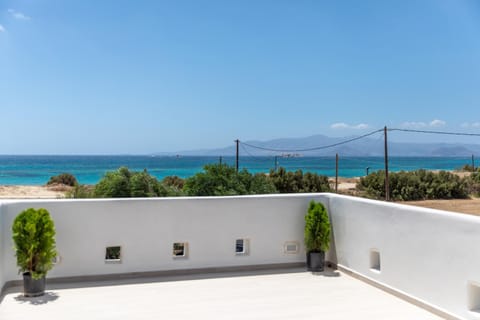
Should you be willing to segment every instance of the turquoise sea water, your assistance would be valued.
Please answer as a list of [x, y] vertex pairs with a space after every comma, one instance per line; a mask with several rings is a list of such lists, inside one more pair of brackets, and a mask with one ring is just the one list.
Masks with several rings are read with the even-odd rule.
[[[193, 157], [127, 156], [13, 156], [1, 155], [0, 160], [0, 185], [41, 185], [46, 183], [51, 176], [66, 172], [74, 174], [81, 184], [96, 184], [106, 172], [125, 166], [136, 171], [147, 169], [149, 173], [160, 179], [170, 175], [175, 175], [185, 178], [202, 171], [202, 167], [206, 164], [219, 162], [219, 157]], [[391, 157], [389, 163], [389, 169], [393, 171], [422, 169], [441, 170], [452, 170], [471, 163], [471, 157]], [[292, 171], [300, 169], [330, 176], [335, 176], [335, 157], [301, 157], [299, 158], [278, 158], [277, 165], [282, 166]], [[384, 169], [384, 160], [380, 157], [348, 157], [339, 159], [339, 177], [352, 177], [365, 176], [367, 166], [371, 172]], [[240, 168], [244, 168], [252, 172], [267, 172], [275, 167], [275, 161], [273, 157], [240, 157]], [[222, 161], [231, 165], [235, 165], [235, 157], [223, 157]]]

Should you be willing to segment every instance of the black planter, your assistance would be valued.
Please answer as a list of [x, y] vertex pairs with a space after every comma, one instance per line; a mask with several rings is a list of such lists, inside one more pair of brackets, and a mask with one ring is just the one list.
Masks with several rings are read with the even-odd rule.
[[30, 273], [27, 272], [23, 274], [24, 294], [27, 297], [35, 297], [44, 295], [45, 291], [45, 277], [43, 277], [39, 279], [33, 279], [30, 274]]
[[312, 251], [307, 253], [307, 270], [309, 271], [316, 272], [320, 272], [324, 271], [325, 256], [325, 252], [321, 251]]

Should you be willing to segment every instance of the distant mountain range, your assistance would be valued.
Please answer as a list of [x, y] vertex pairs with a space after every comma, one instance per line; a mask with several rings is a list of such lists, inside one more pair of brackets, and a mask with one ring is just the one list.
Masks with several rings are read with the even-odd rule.
[[[240, 145], [240, 154], [243, 156], [268, 156], [286, 154], [295, 154], [303, 156], [333, 156], [337, 153], [342, 156], [363, 156], [367, 157], [380, 156], [384, 156], [384, 147], [383, 138], [379, 139], [365, 138], [328, 148], [305, 152], [299, 150], [334, 145], [356, 137], [345, 137], [337, 138], [320, 135], [315, 135], [310, 137], [298, 138], [283, 138], [266, 141], [247, 141]], [[480, 145], [476, 144], [446, 143], [410, 143], [389, 141], [388, 146], [389, 156], [428, 157], [436, 156], [440, 157], [480, 155]], [[231, 156], [235, 155], [236, 151], [235, 145], [233, 144], [227, 147], [214, 149], [207, 149], [157, 153], [156, 155], [170, 155], [223, 156]], [[290, 151], [274, 151], [264, 150], [247, 146], [250, 145], [268, 149], [285, 150], [292, 150]]]

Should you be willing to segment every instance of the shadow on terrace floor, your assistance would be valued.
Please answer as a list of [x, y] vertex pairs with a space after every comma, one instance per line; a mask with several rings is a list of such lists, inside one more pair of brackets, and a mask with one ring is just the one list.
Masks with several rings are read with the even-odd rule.
[[[116, 286], [135, 284], [140, 284], [160, 282], [189, 281], [211, 279], [241, 277], [264, 275], [289, 274], [310, 272], [303, 268], [296, 267], [294, 268], [236, 271], [225, 271], [202, 273], [193, 273], [190, 271], [184, 274], [150, 276], [146, 273], [101, 276], [87, 277], [83, 280], [76, 278], [47, 279], [47, 284], [46, 293], [43, 297], [28, 298], [23, 296], [22, 291], [22, 287], [18, 286], [7, 288], [0, 297], [0, 304], [6, 294], [19, 293], [15, 300], [21, 303], [29, 303], [35, 305], [39, 305], [48, 303], [57, 300], [60, 296], [53, 290], [84, 288]], [[341, 273], [335, 269], [325, 268], [324, 272], [312, 272], [313, 275], [324, 277], [342, 277]]]

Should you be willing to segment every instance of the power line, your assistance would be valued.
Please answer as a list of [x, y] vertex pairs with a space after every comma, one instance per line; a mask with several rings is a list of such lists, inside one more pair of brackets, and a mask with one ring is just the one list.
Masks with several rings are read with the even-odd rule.
[[253, 145], [243, 142], [241, 142], [242, 144], [252, 148], [254, 148], [267, 151], [280, 152], [304, 152], [325, 149], [345, 144], [358, 140], [362, 139], [382, 131], [385, 129], [379, 129], [363, 135], [350, 139], [329, 145], [310, 148], [302, 149], [279, 149], [262, 147]]
[[388, 129], [388, 131], [398, 131], [407, 132], [420, 133], [435, 134], [448, 135], [467, 136], [480, 136], [480, 134], [474, 133], [466, 133], [456, 132], [438, 131], [422, 130], [410, 129], [390, 128], [392, 129]]

